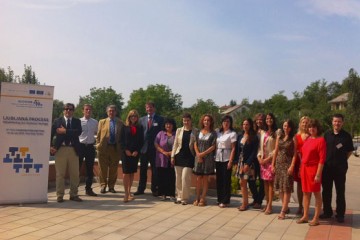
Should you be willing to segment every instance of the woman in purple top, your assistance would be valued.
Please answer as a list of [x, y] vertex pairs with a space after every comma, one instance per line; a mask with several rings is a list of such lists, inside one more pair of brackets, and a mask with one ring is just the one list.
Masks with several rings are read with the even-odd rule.
[[175, 121], [172, 119], [165, 119], [164, 124], [164, 129], [157, 134], [154, 144], [156, 149], [156, 165], [158, 172], [158, 184], [159, 182], [158, 191], [160, 196], [162, 200], [166, 200], [166, 196], [170, 196], [170, 198], [175, 198], [175, 173], [174, 168], [171, 164], [171, 153], [174, 142], [176, 125]]

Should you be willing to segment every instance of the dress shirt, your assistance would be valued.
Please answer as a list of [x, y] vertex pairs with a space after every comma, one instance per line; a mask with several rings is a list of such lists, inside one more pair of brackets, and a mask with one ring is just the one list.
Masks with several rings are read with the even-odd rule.
[[98, 121], [92, 118], [86, 119], [85, 117], [81, 117], [83, 118], [80, 118], [82, 130], [82, 132], [79, 138], [80, 143], [85, 144], [94, 144], [95, 142], [95, 136], [97, 132], [98, 126]]

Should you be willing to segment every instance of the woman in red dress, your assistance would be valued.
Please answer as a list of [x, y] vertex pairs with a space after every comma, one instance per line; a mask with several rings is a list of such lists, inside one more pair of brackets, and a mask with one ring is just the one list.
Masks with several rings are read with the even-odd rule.
[[315, 212], [314, 216], [312, 220], [309, 224], [311, 226], [315, 226], [319, 225], [319, 217], [321, 209], [322, 204], [321, 189], [321, 179], [323, 167], [326, 157], [326, 143], [324, 138], [320, 136], [321, 134], [321, 128], [320, 123], [315, 119], [310, 120], [308, 127], [309, 129], [310, 137], [306, 140], [302, 148], [302, 160], [300, 170], [301, 179], [303, 194], [304, 194], [303, 199], [304, 212], [302, 217], [296, 222], [300, 224], [308, 222], [309, 208], [311, 196], [311, 193], [314, 193], [315, 199]]
[[300, 172], [299, 171], [301, 163], [301, 153], [302, 147], [305, 141], [309, 136], [308, 129], [308, 125], [310, 118], [306, 116], [304, 116], [300, 118], [298, 131], [296, 135], [295, 136], [295, 141], [297, 150], [296, 159], [293, 177], [294, 177], [294, 181], [298, 182], [297, 183], [297, 196], [299, 205], [298, 210], [296, 214], [298, 215], [302, 215], [303, 213], [303, 195], [300, 176]]

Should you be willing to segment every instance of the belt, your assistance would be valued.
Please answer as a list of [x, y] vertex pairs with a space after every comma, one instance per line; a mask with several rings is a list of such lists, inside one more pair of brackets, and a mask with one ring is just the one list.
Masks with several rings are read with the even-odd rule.
[[95, 143], [82, 143], [81, 144], [86, 146], [84, 147], [94, 146]]

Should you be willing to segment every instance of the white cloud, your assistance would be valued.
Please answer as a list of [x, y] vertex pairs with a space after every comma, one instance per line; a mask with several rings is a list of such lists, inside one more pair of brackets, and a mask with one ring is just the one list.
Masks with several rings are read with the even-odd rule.
[[360, 2], [357, 0], [308, 0], [308, 2], [310, 9], [308, 9], [312, 12], [318, 13], [326, 15], [335, 15], [345, 17], [355, 18], [359, 20], [360, 20]]

